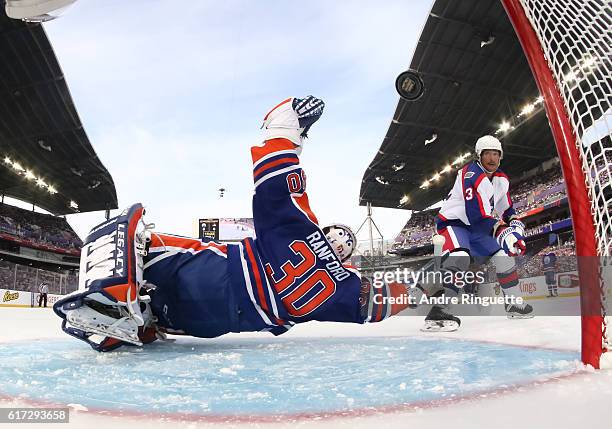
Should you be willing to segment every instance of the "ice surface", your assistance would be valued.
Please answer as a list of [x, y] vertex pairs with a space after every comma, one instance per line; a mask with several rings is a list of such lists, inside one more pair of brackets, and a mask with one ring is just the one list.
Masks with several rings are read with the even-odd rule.
[[[575, 365], [580, 345], [580, 317], [537, 317], [531, 320], [509, 320], [504, 317], [464, 317], [460, 332], [437, 335], [421, 333], [422, 317], [402, 317], [366, 326], [329, 323], [310, 323], [298, 326], [283, 336], [273, 337], [268, 334], [236, 334], [213, 340], [178, 338], [175, 344], [155, 344], [149, 349], [134, 348], [115, 354], [97, 354], [86, 345], [63, 334], [59, 327], [59, 320], [50, 310], [0, 308], [1, 390], [7, 393], [0, 397], [0, 406], [37, 405], [36, 399], [71, 404], [70, 427], [91, 429], [106, 428], [132, 428], [146, 421], [147, 428], [190, 427], [237, 427], [330, 428], [412, 427], [437, 429], [441, 427], [514, 429], [518, 426], [559, 429], [599, 425], [609, 420], [609, 408], [612, 401], [612, 371], [586, 371]], [[274, 405], [274, 390], [269, 387], [278, 380], [295, 402], [266, 411], [294, 415], [288, 419], [264, 420], [253, 417], [264, 413], [251, 411], [266, 404]], [[204, 379], [234, 389], [227, 392], [217, 388], [211, 401], [178, 387], [194, 385]], [[225, 394], [238, 396], [243, 421], [209, 417], [227, 415], [220, 406], [231, 401]], [[381, 406], [371, 413], [360, 413], [365, 403], [386, 404], [404, 402], [412, 405], [415, 397], [420, 401], [413, 407], [397, 408]], [[187, 415], [199, 418], [161, 417], [163, 406], [169, 412], [186, 407]], [[318, 383], [311, 382], [312, 375], [294, 371], [301, 367], [318, 368]], [[267, 373], [257, 362], [287, 370], [284, 376]], [[165, 383], [176, 386], [173, 391], [150, 378], [157, 367]], [[316, 409], [345, 410], [328, 416], [309, 412]], [[305, 395], [298, 401], [300, 382], [314, 400]], [[134, 395], [125, 394], [126, 384], [133, 384]], [[165, 394], [161, 396], [146, 395], [149, 390]], [[126, 412], [101, 412], [122, 407]], [[134, 404], [141, 415], [129, 413]], [[519, 388], [503, 388], [518, 382]], [[140, 402], [147, 397], [146, 408]], [[68, 394], [73, 389], [81, 395]], [[157, 413], [146, 412], [154, 407]], [[245, 390], [239, 388], [242, 379]]]
[[237, 339], [233, 341], [186, 341], [171, 344], [157, 343], [144, 348], [126, 348], [113, 353], [99, 354], [85, 345], [69, 339], [43, 343], [0, 344], [0, 360], [8, 369], [0, 373], [0, 392], [8, 395], [47, 400], [56, 403], [79, 403], [85, 407], [137, 411], [229, 415], [260, 415], [337, 412], [373, 407], [385, 407], [491, 391], [497, 388], [574, 372], [579, 354], [570, 352], [445, 339], [398, 337], [359, 337], [351, 338], [294, 339], [285, 341], [266, 339]]

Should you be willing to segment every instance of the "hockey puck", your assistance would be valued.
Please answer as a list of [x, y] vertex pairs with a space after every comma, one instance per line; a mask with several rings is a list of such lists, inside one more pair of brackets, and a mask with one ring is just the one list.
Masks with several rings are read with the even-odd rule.
[[400, 73], [396, 79], [395, 86], [398, 93], [402, 98], [408, 101], [415, 101], [423, 95], [424, 91], [424, 84], [422, 79], [416, 72], [408, 70]]

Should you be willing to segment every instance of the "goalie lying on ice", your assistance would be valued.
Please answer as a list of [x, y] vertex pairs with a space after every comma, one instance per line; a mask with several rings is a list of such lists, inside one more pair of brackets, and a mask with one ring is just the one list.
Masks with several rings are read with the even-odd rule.
[[[63, 331], [87, 342], [96, 350], [108, 352], [124, 344], [142, 345], [170, 333], [209, 338], [230, 332], [269, 331], [276, 335], [284, 333], [295, 324], [313, 320], [360, 323], [380, 321], [406, 308], [408, 304], [391, 304], [383, 299], [373, 300], [373, 285], [347, 264], [357, 240], [349, 227], [339, 224], [321, 228], [309, 205], [304, 174], [298, 161], [307, 131], [322, 114], [324, 103], [310, 95], [304, 99], [290, 98], [280, 103], [265, 116], [263, 126], [265, 135], [263, 143], [251, 148], [254, 182], [253, 213], [257, 239], [246, 239], [234, 244], [205, 241], [154, 232], [142, 219], [144, 209], [138, 204], [92, 230], [82, 250], [79, 289], [56, 303], [53, 310], [63, 319]], [[405, 286], [394, 283], [375, 290], [379, 298], [404, 294]]]

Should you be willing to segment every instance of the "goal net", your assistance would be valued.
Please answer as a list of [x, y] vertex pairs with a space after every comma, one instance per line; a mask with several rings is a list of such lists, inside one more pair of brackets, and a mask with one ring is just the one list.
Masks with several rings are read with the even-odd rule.
[[565, 179], [574, 229], [581, 287], [582, 339], [582, 361], [598, 368], [602, 354], [611, 348], [606, 327], [612, 325], [612, 308], [608, 308], [611, 301], [609, 262], [612, 248], [612, 225], [610, 211], [612, 207], [612, 146], [611, 142], [612, 118], [612, 92], [611, 39], [612, 7], [609, 0], [501, 0], [516, 31], [544, 101]]

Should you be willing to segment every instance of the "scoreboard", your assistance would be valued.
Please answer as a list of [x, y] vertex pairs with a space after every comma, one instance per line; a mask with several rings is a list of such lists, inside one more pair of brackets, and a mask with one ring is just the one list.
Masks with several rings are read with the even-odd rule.
[[219, 235], [220, 219], [206, 218], [208, 219], [199, 219], [198, 223], [199, 228], [198, 237], [200, 239], [214, 240], [219, 241]]
[[240, 241], [248, 237], [255, 238], [255, 230], [253, 218], [199, 218], [196, 223], [197, 231], [197, 235], [199, 239], [208, 240], [212, 240], [224, 242], [235, 242]]

